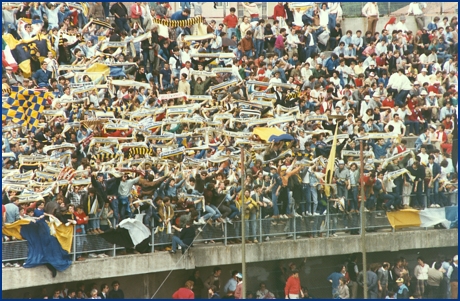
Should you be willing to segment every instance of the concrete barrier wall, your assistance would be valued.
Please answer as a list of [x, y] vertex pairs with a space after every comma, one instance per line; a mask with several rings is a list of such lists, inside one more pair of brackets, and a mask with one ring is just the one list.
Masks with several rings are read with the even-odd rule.
[[[94, 259], [81, 262], [75, 262], [65, 271], [53, 279], [47, 268], [42, 266], [30, 269], [20, 268], [6, 268], [2, 270], [2, 291], [52, 284], [75, 282], [87, 280], [138, 275], [175, 270], [188, 270], [200, 267], [237, 264], [241, 263], [241, 245], [233, 245], [225, 246], [218, 244], [214, 246], [196, 245], [182, 261], [179, 254], [172, 256], [166, 252], [160, 252], [138, 255], [129, 255], [112, 258]], [[315, 257], [341, 255], [348, 253], [360, 252], [360, 236], [344, 236], [333, 238], [303, 239], [295, 241], [277, 241], [259, 244], [247, 244], [246, 257], [247, 263], [252, 263], [279, 260], [288, 260], [292, 258]], [[450, 247], [458, 245], [458, 232], [456, 228], [451, 230], [403, 231], [394, 233], [390, 232], [371, 233], [366, 235], [367, 252], [375, 252], [394, 251], [415, 249]]]
[[[258, 288], [260, 283], [264, 282], [270, 291], [282, 291], [284, 284], [280, 282], [280, 266], [287, 267], [290, 262], [295, 263], [299, 269], [301, 284], [309, 289], [310, 294], [316, 298], [331, 298], [331, 285], [326, 279], [329, 274], [336, 269], [337, 265], [345, 263], [349, 255], [348, 244], [343, 247], [343, 255], [316, 257], [307, 256], [307, 261], [303, 264], [305, 256], [282, 260], [247, 263], [247, 271], [244, 280], [247, 284], [247, 290], [254, 293]], [[172, 294], [193, 274], [193, 270], [181, 270], [168, 271], [131, 276], [85, 280], [86, 290], [90, 289], [94, 282], [99, 289], [101, 284], [105, 283], [110, 285], [112, 281], [117, 280], [121, 283], [121, 287], [127, 299], [138, 298], [150, 298], [156, 293], [155, 298], [171, 298]], [[396, 258], [405, 257], [409, 264], [410, 272], [416, 266], [418, 256], [423, 256], [429, 264], [440, 254], [451, 256], [457, 254], [457, 246], [440, 248], [401, 250], [390, 252], [367, 253], [367, 262], [370, 263], [386, 261], [393, 262]], [[40, 292], [44, 286], [49, 294], [60, 285], [52, 284], [38, 287], [32, 287], [6, 291], [2, 291], [2, 297], [7, 299], [12, 298], [22, 298], [25, 292], [30, 292], [33, 297]], [[219, 265], [222, 269], [221, 281], [223, 287], [230, 277], [232, 269], [241, 271], [241, 264], [234, 264], [230, 265]], [[203, 282], [212, 272], [213, 266], [198, 268]], [[106, 265], [94, 264], [92, 269], [104, 269]], [[358, 268], [362, 270], [362, 258], [358, 253]], [[68, 282], [67, 288], [74, 289], [77, 282]], [[207, 298], [203, 294], [201, 298]], [[284, 249], [288, 251], [289, 247]]]

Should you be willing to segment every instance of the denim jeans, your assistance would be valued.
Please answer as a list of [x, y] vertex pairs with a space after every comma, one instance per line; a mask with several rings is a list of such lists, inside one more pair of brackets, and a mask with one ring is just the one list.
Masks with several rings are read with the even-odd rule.
[[395, 104], [401, 107], [402, 106], [406, 104], [406, 100], [407, 96], [408, 95], [410, 91], [408, 90], [402, 90], [396, 95], [395, 100]]
[[256, 49], [255, 57], [257, 57], [257, 58], [262, 54], [264, 53], [264, 40], [259, 39], [255, 39], [255, 51]]
[[348, 191], [346, 185], [341, 185], [337, 184], [337, 193], [338, 197], [344, 197], [345, 199], [345, 203], [347, 202], [348, 196]]
[[124, 196], [118, 196], [118, 198], [121, 204], [120, 213], [120, 218], [123, 219], [128, 218], [126, 217], [131, 217], [132, 211], [131, 213], [131, 209], [129, 205], [129, 198]]
[[228, 217], [230, 219], [232, 219], [237, 216], [240, 216], [240, 213], [236, 206], [234, 204], [230, 204], [229, 206], [232, 211]]
[[113, 221], [114, 219], [113, 227], [115, 227], [118, 223], [120, 219], [119, 210], [119, 202], [117, 198], [114, 198], [111, 203], [110, 205], [113, 211]]
[[191, 9], [190, 2], [180, 2], [181, 9], [184, 10], [186, 8]]
[[406, 134], [407, 137], [409, 133], [412, 133], [416, 135], [416, 136], [420, 135], [420, 123], [417, 121], [406, 121], [405, 123], [407, 127]]
[[230, 38], [231, 38], [233, 34], [236, 35], [236, 28], [227, 28], [227, 37]]
[[337, 14], [329, 14], [328, 23], [329, 32], [330, 30], [331, 32], [334, 28], [336, 24], [336, 22]]
[[106, 18], [109, 17], [110, 11], [110, 3], [108, 2], [102, 2], [102, 5], [104, 9], [104, 14]]
[[305, 51], [305, 59], [306, 59], [310, 58], [312, 54], [316, 52], [316, 46], [306, 46]]
[[273, 210], [273, 214], [274, 216], [278, 216], [279, 215], [278, 200], [278, 196], [276, 196], [276, 192], [274, 191], [272, 191], [272, 196]]
[[301, 213], [307, 212], [311, 212], [311, 204], [312, 202], [311, 189], [309, 184], [303, 184], [303, 193], [302, 200], [300, 203], [300, 207]]
[[281, 58], [283, 56], [284, 50], [285, 49], [274, 48], [274, 50], [278, 57]]
[[247, 57], [250, 58], [251, 58], [253, 53], [252, 50], [249, 50], [244, 52]]
[[318, 203], [318, 194], [317, 187], [315, 186], [311, 186], [310, 184], [311, 197], [313, 205], [312, 214], [316, 212], [317, 211]]
[[76, 252], [77, 252], [76, 256], [77, 258], [81, 257], [81, 254], [80, 254], [83, 250], [84, 244], [87, 243], [86, 233], [84, 224], [79, 224], [81, 225], [76, 225], [76, 231], [81, 228], [81, 232], [79, 233], [75, 232], [77, 233], [75, 240], [76, 244]]
[[221, 214], [219, 210], [213, 205], [207, 205], [206, 204], [205, 209], [207, 213], [203, 216], [204, 220], [208, 220], [210, 218], [215, 221], [216, 220], [219, 218], [220, 218]]
[[89, 214], [89, 229], [100, 229], [100, 216], [102, 212], [103, 211], [98, 211], [100, 212], [96, 212], [96, 214]]
[[358, 186], [352, 186], [350, 190], [351, 191], [352, 197], [350, 203], [350, 210], [358, 210]]
[[178, 236], [173, 236], [172, 239], [172, 251], [176, 251], [177, 250], [177, 246], [180, 245], [184, 250], [188, 248], [189, 247], [185, 244], [183, 242]]
[[437, 180], [433, 182], [433, 187], [429, 188], [427, 188], [427, 198], [429, 201], [429, 205], [427, 202], [427, 206], [431, 205], [432, 204], [439, 204], [440, 206], [439, 197], [439, 180]]
[[257, 233], [256, 229], [257, 225], [256, 217], [257, 213], [255, 212], [249, 214], [249, 219], [245, 221], [245, 225], [247, 230], [247, 236], [246, 234], [247, 239], [253, 239], [257, 237]]
[[379, 197], [383, 204], [384, 200], [387, 200], [387, 203], [382, 206], [386, 207], [388, 209], [390, 209], [391, 205], [395, 206], [394, 205], [395, 198], [392, 194], [388, 194], [384, 193], [382, 195], [381, 193]]
[[128, 21], [126, 17], [122, 18], [115, 18], [115, 23], [117, 27], [121, 30], [124, 30], [129, 33], [131, 30], [130, 26], [128, 25]]

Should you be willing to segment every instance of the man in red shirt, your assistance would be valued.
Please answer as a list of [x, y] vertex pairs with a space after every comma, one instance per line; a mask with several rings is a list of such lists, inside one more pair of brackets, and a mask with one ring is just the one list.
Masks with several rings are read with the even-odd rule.
[[185, 283], [185, 287], [179, 288], [172, 296], [173, 299], [193, 299], [195, 298], [194, 293], [192, 290], [193, 288], [194, 282], [190, 280]]
[[236, 10], [234, 7], [231, 7], [230, 10], [230, 14], [225, 17], [223, 21], [223, 23], [227, 28], [227, 34], [228, 38], [232, 39], [232, 35], [236, 35], [236, 27], [238, 23], [238, 18], [235, 14]]
[[301, 288], [301, 285], [299, 277], [299, 271], [296, 269], [292, 271], [292, 274], [287, 280], [285, 288], [285, 298], [288, 299], [299, 299], [299, 295], [300, 295], [302, 299], [304, 296], [303, 292]]
[[427, 91], [428, 93], [433, 92], [436, 94], [436, 97], [440, 97], [444, 96], [440, 93], [439, 89], [440, 83], [439, 81], [435, 81], [433, 85], [428, 86]]
[[278, 17], [280, 17], [284, 19], [286, 19], [286, 12], [284, 7], [283, 2], [278, 2], [278, 3], [274, 8], [273, 20], [277, 20]]

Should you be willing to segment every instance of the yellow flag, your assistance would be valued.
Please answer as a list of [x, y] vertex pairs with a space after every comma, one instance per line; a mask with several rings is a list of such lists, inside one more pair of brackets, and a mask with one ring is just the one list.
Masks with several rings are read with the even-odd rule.
[[337, 142], [337, 137], [338, 125], [337, 123], [336, 127], [332, 146], [326, 169], [326, 179], [325, 192], [327, 197], [331, 196], [330, 188], [330, 184], [332, 184], [332, 181], [334, 172], [336, 152]]

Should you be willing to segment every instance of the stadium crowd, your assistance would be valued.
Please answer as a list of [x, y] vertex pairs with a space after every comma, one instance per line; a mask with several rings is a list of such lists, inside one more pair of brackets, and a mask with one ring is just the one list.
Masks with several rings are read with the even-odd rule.
[[[408, 16], [392, 17], [380, 32], [375, 31], [379, 16], [377, 3], [371, 1], [362, 9], [369, 22], [368, 31], [341, 29], [342, 11], [339, 3], [302, 4], [280, 3], [275, 6], [272, 20], [263, 20], [256, 3], [242, 3], [249, 16], [237, 16], [235, 6], [221, 23], [201, 17], [203, 2], [181, 2], [182, 9], [174, 13], [169, 3], [98, 3], [83, 6], [75, 3], [24, 3], [17, 6], [3, 5], [3, 41], [47, 38], [47, 54], [26, 43], [30, 59], [22, 61], [15, 57], [19, 67], [3, 63], [2, 90], [4, 98], [11, 99], [22, 88], [52, 93], [33, 127], [26, 117], [19, 122], [3, 111], [2, 202], [3, 224], [52, 214], [65, 224], [75, 224], [77, 234], [100, 234], [108, 231], [124, 219], [140, 215], [144, 224], [159, 236], [160, 249], [175, 253], [181, 246], [183, 252], [194, 242], [197, 231], [239, 221], [243, 202], [249, 230], [247, 242], [258, 243], [256, 217], [266, 218], [269, 226], [285, 225], [287, 237], [291, 237], [293, 217], [312, 218], [330, 213], [342, 213], [341, 218], [348, 220], [352, 214], [358, 215], [360, 186], [364, 185], [366, 211], [434, 208], [452, 205], [448, 194], [457, 190], [457, 117], [458, 111], [457, 18], [435, 18], [425, 23], [423, 3], [409, 6]], [[362, 140], [364, 145], [364, 177], [360, 176], [359, 148]], [[411, 32], [404, 23], [413, 16], [417, 21], [418, 31]], [[320, 223], [316, 223], [309, 237], [320, 235]], [[415, 147], [409, 148], [408, 141], [415, 140]], [[245, 159], [242, 165], [240, 156], [243, 149]], [[172, 246], [164, 246], [172, 236]]]

